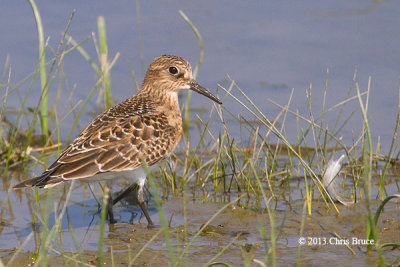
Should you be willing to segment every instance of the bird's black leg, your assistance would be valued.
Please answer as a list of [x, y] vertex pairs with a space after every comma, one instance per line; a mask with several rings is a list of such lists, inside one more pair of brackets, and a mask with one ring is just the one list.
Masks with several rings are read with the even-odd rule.
[[150, 227], [154, 226], [154, 225], [146, 209], [143, 196], [143, 187], [139, 186], [138, 190], [137, 191], [137, 195], [138, 203], [144, 214], [148, 222], [148, 227]]
[[113, 206], [112, 191], [108, 188], [107, 192], [108, 196], [107, 207], [107, 212], [108, 218], [110, 223], [112, 224], [116, 223], [116, 220], [115, 222], [112, 208]]
[[112, 205], [114, 205], [124, 198], [125, 197], [134, 190], [137, 186], [137, 184], [133, 184], [129, 186], [114, 199], [113, 198]]
[[140, 207], [148, 222], [148, 226], [150, 227], [154, 225], [149, 215], [145, 206], [143, 194], [143, 187], [138, 186], [138, 184], [133, 184], [129, 186], [118, 195], [115, 199], [109, 198], [109, 204], [110, 202], [111, 206], [109, 209], [112, 213], [112, 205], [114, 205], [117, 203], [137, 188], [137, 197], [138, 203]]

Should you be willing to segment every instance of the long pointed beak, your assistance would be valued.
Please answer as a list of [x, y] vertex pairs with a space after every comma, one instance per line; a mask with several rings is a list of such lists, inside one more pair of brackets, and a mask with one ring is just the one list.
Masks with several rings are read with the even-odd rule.
[[190, 85], [190, 89], [209, 98], [219, 104], [222, 104], [222, 101], [217, 98], [217, 97], [213, 95], [205, 88], [200, 85], [194, 80], [188, 85]]

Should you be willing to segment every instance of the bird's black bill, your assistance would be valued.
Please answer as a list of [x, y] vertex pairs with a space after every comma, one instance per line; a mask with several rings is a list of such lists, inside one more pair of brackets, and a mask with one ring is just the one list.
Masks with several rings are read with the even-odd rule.
[[190, 84], [190, 89], [209, 98], [219, 104], [222, 104], [222, 101], [220, 100], [209, 92], [209, 91], [200, 85], [195, 81], [192, 81]]

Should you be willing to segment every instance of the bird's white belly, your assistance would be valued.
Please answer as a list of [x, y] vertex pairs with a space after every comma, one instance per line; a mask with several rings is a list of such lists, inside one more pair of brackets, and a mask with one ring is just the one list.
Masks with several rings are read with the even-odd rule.
[[141, 167], [140, 167], [133, 170], [115, 171], [106, 172], [102, 173], [99, 173], [93, 176], [79, 179], [80, 181], [87, 182], [96, 182], [105, 181], [108, 183], [107, 184], [111, 185], [121, 179], [124, 179], [128, 181], [132, 184], [138, 184], [141, 186], [143, 186], [146, 180], [146, 174], [145, 170]]

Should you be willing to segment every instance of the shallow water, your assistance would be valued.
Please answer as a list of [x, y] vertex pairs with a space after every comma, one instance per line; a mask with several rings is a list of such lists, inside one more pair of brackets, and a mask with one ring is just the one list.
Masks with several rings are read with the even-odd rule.
[[[314, 215], [306, 220], [306, 224], [302, 236], [308, 239], [319, 239], [312, 245], [304, 245], [301, 249], [301, 262], [303, 266], [320, 265], [327, 260], [345, 264], [349, 260], [360, 266], [368, 266], [376, 263], [376, 257], [367, 257], [365, 246], [350, 245], [356, 255], [354, 255], [335, 237], [335, 233], [346, 239], [350, 240], [354, 238], [365, 239], [365, 220], [364, 205], [360, 204], [356, 208], [340, 209], [341, 215], [337, 216], [333, 211], [327, 211], [325, 207], [315, 207], [313, 211]], [[263, 224], [267, 231], [267, 236], [269, 240], [269, 222], [267, 214], [260, 214], [232, 205], [212, 222], [206, 234], [202, 234], [194, 243], [190, 249], [188, 261], [191, 266], [207, 262], [211, 257], [219, 252], [240, 233], [241, 235], [228, 250], [221, 255], [218, 260], [236, 265], [249, 253], [249, 259], [255, 258], [262, 261], [265, 256], [264, 243], [259, 233], [259, 224]], [[110, 249], [112, 249], [117, 266], [126, 264], [128, 260], [128, 251], [134, 256], [159, 229], [149, 229], [143, 224], [135, 224], [119, 223], [107, 229], [105, 242], [106, 262], [110, 264]], [[281, 231], [277, 239], [277, 264], [284, 265], [294, 263], [297, 258], [297, 251], [300, 235], [299, 231], [301, 222], [300, 216], [303, 209], [301, 202], [297, 205], [293, 205], [291, 211], [275, 211], [276, 232]], [[186, 202], [186, 213], [189, 219], [187, 223], [188, 236], [189, 240], [207, 219], [212, 216], [223, 205], [218, 203], [201, 203]], [[389, 214], [398, 212], [398, 207], [390, 203], [386, 208], [378, 228], [381, 242], [398, 242], [399, 220]], [[165, 247], [163, 236], [159, 236], [135, 263], [153, 265], [168, 262], [168, 253]], [[86, 259], [95, 261], [96, 254], [89, 251], [96, 251], [97, 226], [76, 226], [75, 231], [78, 237], [86, 236], [79, 240]], [[182, 199], [175, 198], [163, 204], [167, 216], [174, 215], [172, 220], [176, 223], [182, 215], [183, 205]], [[63, 246], [66, 251], [74, 251], [68, 232], [63, 229], [61, 238]], [[177, 242], [176, 238], [184, 238], [182, 227], [172, 227], [170, 231], [173, 243]], [[397, 261], [398, 250], [387, 250], [384, 254], [387, 262]], [[9, 258], [7, 250], [3, 250], [2, 256], [5, 261]], [[22, 260], [30, 253], [23, 253], [17, 257], [18, 261]], [[63, 262], [59, 257], [53, 257], [52, 262]], [[250, 252], [241, 252], [242, 247], [248, 247]], [[176, 248], [182, 251], [184, 246]]]
[[[306, 215], [307, 211], [302, 195], [305, 186], [301, 179], [291, 183], [291, 200], [286, 200], [284, 195], [289, 191], [287, 185], [278, 185], [273, 188], [275, 194], [278, 198], [278, 202], [271, 201], [270, 206], [274, 207], [273, 214], [275, 225], [277, 264], [282, 265], [290, 265], [296, 262], [299, 245], [303, 237], [306, 243], [300, 246], [300, 262], [302, 266], [322, 265], [332, 261], [344, 264], [349, 261], [359, 266], [371, 266], [377, 263], [376, 251], [370, 255], [366, 254], [366, 245], [354, 243], [356, 238], [360, 243], [366, 239], [366, 206], [364, 201], [359, 201], [355, 205], [347, 207], [337, 204], [339, 215], [332, 207], [328, 209], [322, 200], [312, 202], [311, 215]], [[257, 205], [256, 199], [243, 195], [241, 200], [228, 206], [210, 223], [192, 244], [182, 260], [192, 266], [201, 266], [223, 250], [231, 241], [233, 243], [215, 260], [238, 266], [254, 259], [263, 261], [267, 250], [271, 245], [271, 230], [270, 218], [264, 209], [254, 209]], [[145, 251], [135, 260], [135, 265], [147, 264], [155, 267], [170, 260], [164, 237], [160, 230], [160, 222], [155, 203], [151, 200], [148, 204], [150, 214], [157, 227], [148, 230], [146, 221], [133, 199], [129, 198], [114, 206], [114, 214], [118, 223], [106, 226], [104, 248], [106, 266], [111, 264], [111, 253], [116, 266], [125, 266], [140, 250], [143, 246], [148, 245]], [[77, 251], [83, 251], [84, 262], [96, 264], [99, 233], [99, 216], [97, 203], [88, 189], [87, 184], [75, 183], [61, 225], [50, 244], [50, 264], [74, 265], [72, 261], [56, 255], [61, 251], [80, 261]], [[42, 226], [38, 219], [43, 216], [46, 199], [46, 191], [41, 189], [37, 221], [33, 228], [34, 190], [10, 191], [7, 202], [3, 204], [2, 213], [3, 217], [0, 239], [0, 257], [6, 263], [24, 243], [23, 249], [14, 260], [12, 266], [32, 262], [32, 254], [39, 249]], [[238, 193], [211, 195], [207, 198], [197, 196], [202, 192], [188, 193], [185, 197], [179, 196], [163, 196], [163, 210], [170, 226], [169, 232], [174, 250], [181, 253], [200, 228], [228, 203], [238, 197]], [[387, 204], [378, 222], [378, 234], [380, 243], [399, 243], [400, 220], [400, 208], [393, 200]], [[61, 211], [69, 184], [52, 188], [52, 210]], [[398, 249], [383, 249], [386, 263], [398, 263]], [[398, 178], [391, 182], [388, 178], [387, 193], [394, 194], [398, 187]], [[381, 201], [372, 200], [373, 212], [377, 209]], [[265, 244], [260, 231], [260, 226], [264, 229], [267, 239]], [[54, 213], [51, 212], [49, 222], [50, 226], [54, 225]], [[306, 220], [301, 234], [302, 215]], [[6, 191], [0, 193], [2, 199], [6, 199]], [[159, 234], [151, 243], [147, 244], [155, 234]], [[354, 254], [347, 248], [345, 244], [349, 245]], [[74, 244], [74, 236], [79, 245]], [[249, 209], [242, 206], [254, 207]]]

